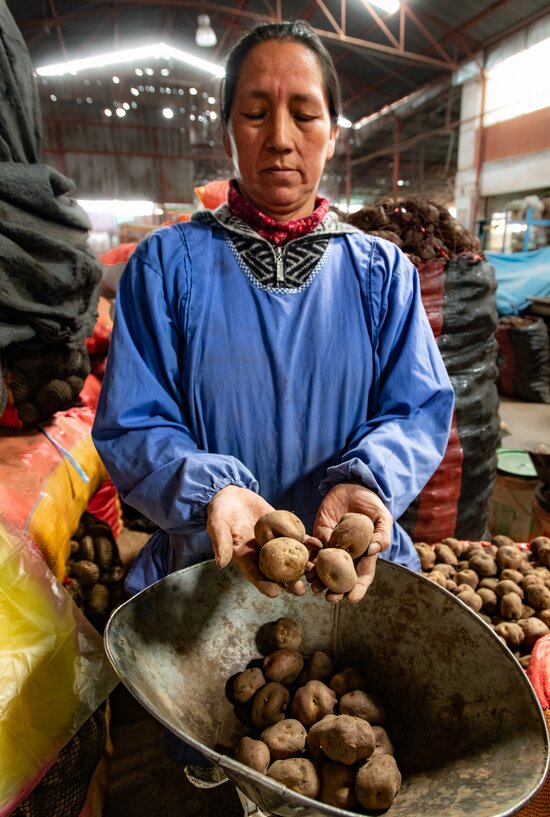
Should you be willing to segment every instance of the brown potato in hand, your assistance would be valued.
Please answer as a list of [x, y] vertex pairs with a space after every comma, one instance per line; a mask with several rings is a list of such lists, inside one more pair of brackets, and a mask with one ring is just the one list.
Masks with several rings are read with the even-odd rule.
[[287, 537], [302, 542], [306, 536], [305, 528], [301, 520], [294, 513], [284, 510], [275, 510], [259, 518], [256, 523], [254, 529], [254, 536], [259, 545], [262, 546], [272, 539], [283, 537]]
[[364, 514], [356, 513], [346, 513], [342, 517], [332, 532], [329, 542], [329, 547], [333, 547], [340, 548], [347, 551], [353, 559], [356, 559], [365, 552], [370, 544], [374, 531], [374, 525], [371, 519]]
[[259, 564], [260, 570], [265, 577], [273, 581], [283, 584], [296, 581], [303, 575], [309, 558], [309, 550], [299, 541], [286, 537], [280, 537], [268, 541], [261, 549], [259, 556]]
[[315, 565], [317, 575], [326, 587], [333, 592], [338, 593], [346, 593], [352, 590], [355, 586], [357, 582], [357, 576], [352, 558], [348, 552], [339, 548], [329, 547], [322, 550], [318, 553]]

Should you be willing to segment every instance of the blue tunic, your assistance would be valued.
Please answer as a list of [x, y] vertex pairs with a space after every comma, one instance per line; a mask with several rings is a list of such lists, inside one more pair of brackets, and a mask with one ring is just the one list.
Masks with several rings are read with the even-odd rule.
[[[264, 286], [255, 278], [230, 240], [232, 232], [214, 220], [165, 227], [145, 240], [131, 257], [120, 282], [112, 340], [93, 432], [94, 442], [122, 498], [161, 528], [139, 555], [129, 575], [128, 588], [133, 593], [170, 571], [213, 556], [205, 526], [207, 504], [214, 494], [230, 483], [256, 491], [275, 507], [295, 511], [310, 533], [321, 498], [335, 483], [357, 481], [376, 491], [397, 520], [431, 477], [446, 449], [453, 408], [453, 392], [421, 302], [417, 271], [394, 244], [355, 231], [335, 233], [304, 284], [296, 288]], [[420, 564], [408, 535], [395, 523], [391, 547], [383, 556], [417, 570]]]

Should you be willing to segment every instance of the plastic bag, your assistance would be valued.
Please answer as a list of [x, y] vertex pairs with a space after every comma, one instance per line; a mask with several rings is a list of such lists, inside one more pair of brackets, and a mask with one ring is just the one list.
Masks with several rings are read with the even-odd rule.
[[39, 549], [23, 537], [0, 526], [0, 817], [7, 817], [40, 781], [55, 761], [59, 753], [118, 683], [104, 652], [102, 640], [49, 570]]

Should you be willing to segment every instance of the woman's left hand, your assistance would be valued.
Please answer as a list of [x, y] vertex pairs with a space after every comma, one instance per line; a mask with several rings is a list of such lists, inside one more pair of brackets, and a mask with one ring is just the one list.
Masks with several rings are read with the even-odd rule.
[[[387, 549], [390, 545], [393, 520], [391, 515], [376, 493], [359, 484], [349, 483], [341, 483], [332, 487], [323, 500], [319, 508], [314, 525], [313, 535], [327, 547], [334, 528], [345, 513], [360, 513], [370, 517], [374, 525], [374, 532], [367, 553], [355, 562], [358, 581], [354, 588], [346, 594], [338, 594], [328, 590], [325, 595], [328, 602], [335, 603], [345, 598], [352, 603], [357, 603], [363, 598], [374, 578], [378, 553]], [[320, 592], [326, 588], [316, 575], [312, 580], [312, 589], [316, 592]]]

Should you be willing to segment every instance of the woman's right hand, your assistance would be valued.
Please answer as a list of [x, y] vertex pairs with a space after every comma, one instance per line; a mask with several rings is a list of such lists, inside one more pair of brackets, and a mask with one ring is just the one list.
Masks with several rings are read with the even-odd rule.
[[[209, 502], [207, 510], [207, 528], [211, 541], [217, 565], [221, 568], [226, 567], [232, 560], [236, 563], [244, 577], [266, 596], [276, 597], [283, 587], [265, 578], [259, 570], [259, 547], [254, 537], [254, 526], [259, 518], [275, 509], [259, 495], [245, 488], [229, 485], [218, 492]], [[296, 595], [302, 595], [308, 590], [300, 580], [284, 586], [285, 590]]]

